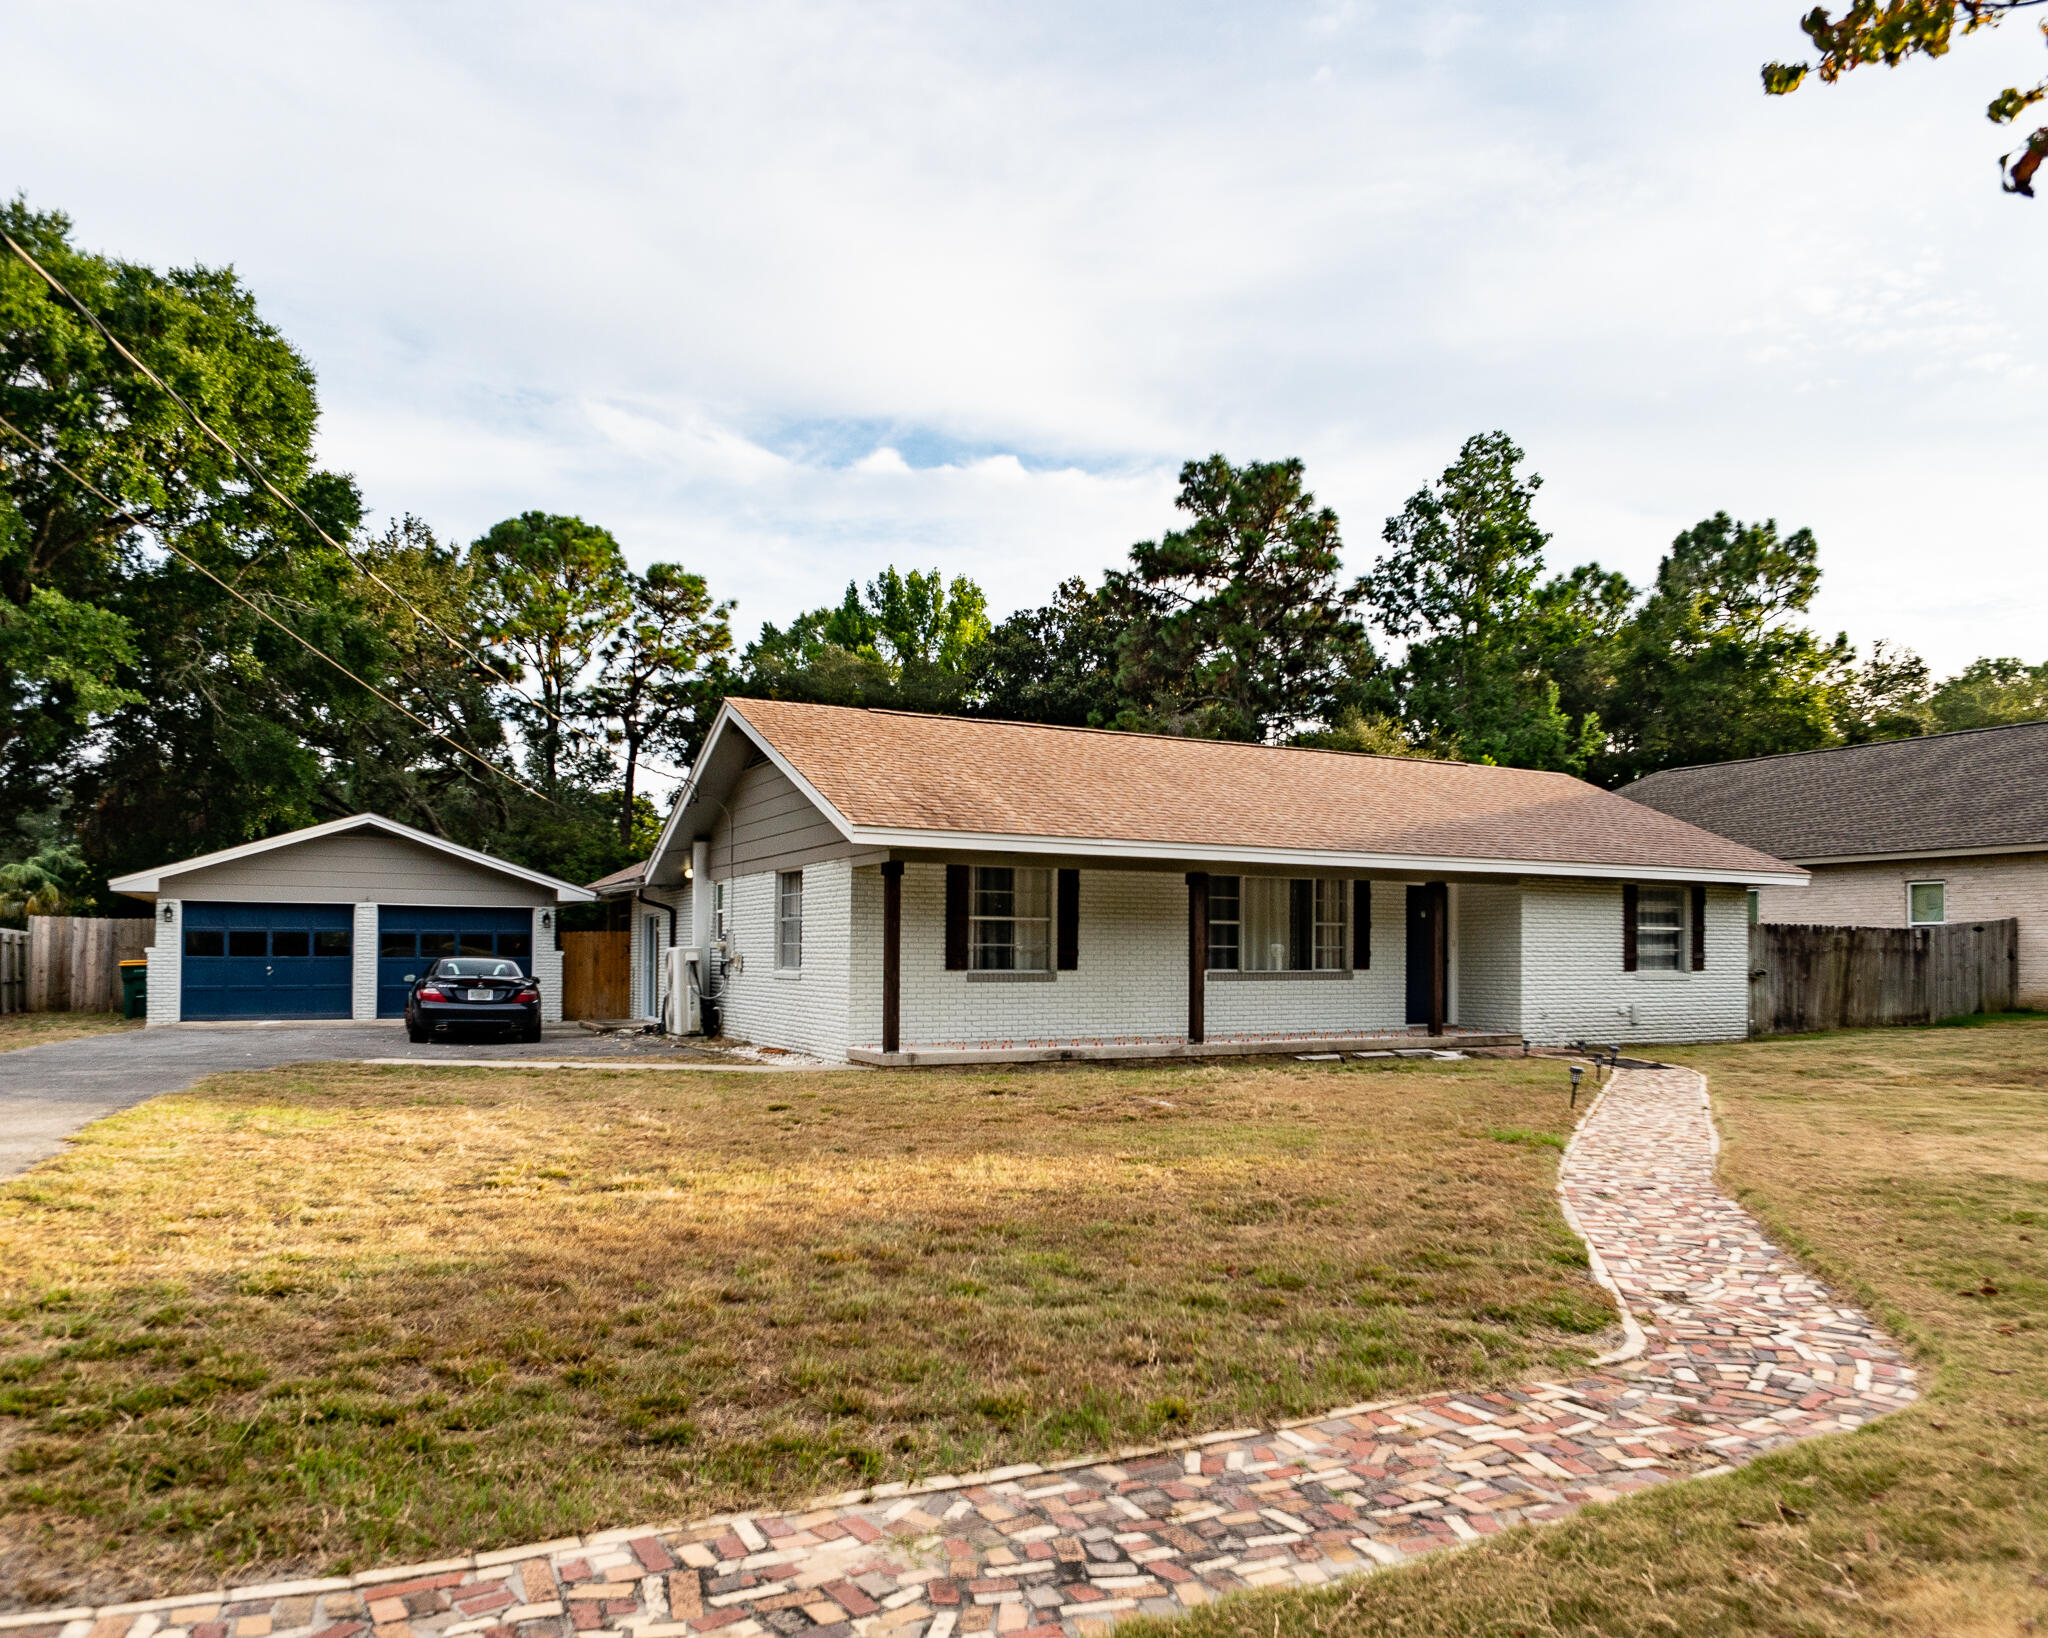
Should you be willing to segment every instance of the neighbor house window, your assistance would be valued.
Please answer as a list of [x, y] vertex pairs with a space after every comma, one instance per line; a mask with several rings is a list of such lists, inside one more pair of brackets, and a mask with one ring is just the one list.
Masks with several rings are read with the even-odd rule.
[[1908, 888], [1909, 923], [1916, 926], [1945, 923], [1946, 918], [1944, 881], [1909, 883]]
[[1683, 895], [1680, 889], [1645, 886], [1639, 890], [1637, 944], [1639, 969], [1646, 971], [1680, 971], [1684, 928]]
[[1754, 926], [1760, 922], [1760, 890], [1752, 888], [1746, 892], [1747, 918], [1749, 925]]
[[971, 967], [978, 970], [1043, 972], [1051, 970], [1051, 870], [1033, 868], [975, 867], [970, 912]]
[[1209, 924], [1207, 965], [1212, 970], [1234, 971], [1240, 968], [1240, 878], [1233, 876], [1211, 876], [1209, 890]]
[[1342, 971], [1348, 969], [1349, 884], [1345, 879], [1217, 876], [1210, 877], [1210, 968], [1262, 972], [1305, 971]]
[[776, 968], [784, 970], [799, 970], [802, 962], [803, 873], [799, 871], [777, 873], [777, 905]]

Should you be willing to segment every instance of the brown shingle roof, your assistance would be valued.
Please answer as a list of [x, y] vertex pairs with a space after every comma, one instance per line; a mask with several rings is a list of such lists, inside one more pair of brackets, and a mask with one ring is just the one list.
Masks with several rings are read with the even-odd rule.
[[1155, 844], [1183, 849], [1324, 851], [1342, 854], [1778, 874], [1789, 868], [1772, 858], [1564, 775], [1529, 770], [736, 698], [726, 703], [853, 826], [867, 829]]
[[587, 884], [589, 889], [602, 895], [622, 893], [637, 889], [644, 884], [649, 861], [642, 860]]
[[1813, 859], [1939, 852], [1954, 849], [2048, 846], [2048, 723], [2036, 722], [1659, 772], [1624, 788], [1626, 797], [1788, 858]]

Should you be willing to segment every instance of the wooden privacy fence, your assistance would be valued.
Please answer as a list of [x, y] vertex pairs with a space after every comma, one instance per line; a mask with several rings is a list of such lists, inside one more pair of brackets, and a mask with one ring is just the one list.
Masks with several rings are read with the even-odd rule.
[[563, 958], [563, 1015], [565, 1019], [620, 1020], [631, 1015], [630, 934], [627, 930], [600, 930], [592, 931], [564, 931], [560, 936]]
[[2016, 991], [2018, 921], [2004, 920], [1910, 928], [1854, 927], [1759, 924], [1750, 928], [1751, 1028], [1754, 1035], [1925, 1023], [1972, 1013], [2010, 1010]]
[[0, 929], [0, 1015], [27, 1011], [27, 976], [29, 957], [29, 934], [24, 930]]
[[102, 1011], [118, 1010], [122, 999], [117, 962], [141, 957], [152, 941], [155, 923], [149, 918], [30, 917], [29, 921], [25, 1005], [31, 1011], [61, 1010]]

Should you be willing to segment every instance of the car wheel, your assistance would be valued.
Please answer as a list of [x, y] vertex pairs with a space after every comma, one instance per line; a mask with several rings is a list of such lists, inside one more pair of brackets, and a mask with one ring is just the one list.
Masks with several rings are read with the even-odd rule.
[[425, 1044], [431, 1041], [431, 1032], [421, 1025], [408, 1018], [406, 1024], [409, 1041], [415, 1044]]

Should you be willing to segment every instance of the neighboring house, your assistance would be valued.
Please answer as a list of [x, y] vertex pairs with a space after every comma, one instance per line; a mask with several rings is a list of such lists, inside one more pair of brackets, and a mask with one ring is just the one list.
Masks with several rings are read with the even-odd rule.
[[351, 1019], [399, 1018], [413, 974], [439, 956], [497, 954], [516, 960], [541, 983], [545, 1018], [561, 1017], [561, 961], [557, 939], [557, 906], [594, 899], [591, 891], [365, 813], [112, 880], [112, 890], [156, 903], [157, 940], [148, 953], [148, 1022], [153, 1025], [202, 1020]]
[[1747, 1032], [1746, 889], [1802, 883], [1804, 875], [1778, 861], [1563, 775], [1493, 767], [735, 698], [724, 705], [643, 874], [613, 889], [632, 900], [635, 1006], [654, 1016], [667, 946], [699, 949], [729, 1035], [837, 1060], [901, 1062], [1241, 1050], [1260, 1045], [1378, 1040], [1436, 1029], [1546, 1042], [1738, 1038]]
[[1811, 873], [1811, 886], [1795, 893], [1760, 886], [1753, 912], [1761, 922], [1900, 927], [2011, 918], [2019, 920], [2017, 1005], [2048, 1006], [2048, 721], [1950, 733], [1659, 772], [1623, 788], [1626, 797], [1799, 864]]

